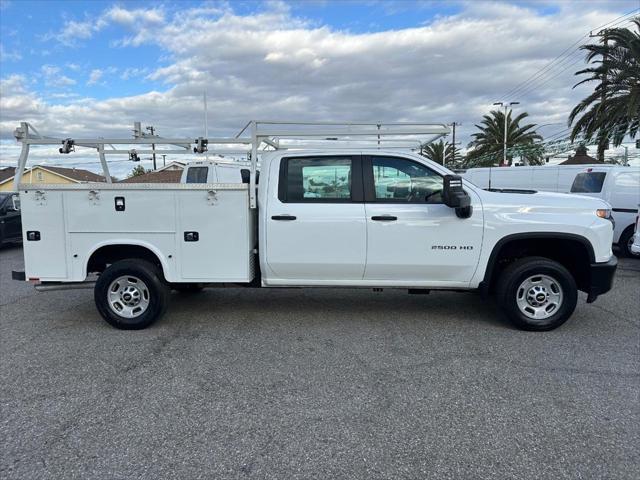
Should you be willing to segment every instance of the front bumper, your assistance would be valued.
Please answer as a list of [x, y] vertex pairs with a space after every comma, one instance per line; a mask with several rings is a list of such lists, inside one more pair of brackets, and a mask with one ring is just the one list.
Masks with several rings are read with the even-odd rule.
[[590, 265], [590, 281], [589, 285], [587, 303], [591, 303], [596, 300], [598, 296], [609, 291], [612, 287], [614, 277], [617, 267], [618, 261], [616, 257], [612, 256], [608, 262], [602, 263], [595, 263]]

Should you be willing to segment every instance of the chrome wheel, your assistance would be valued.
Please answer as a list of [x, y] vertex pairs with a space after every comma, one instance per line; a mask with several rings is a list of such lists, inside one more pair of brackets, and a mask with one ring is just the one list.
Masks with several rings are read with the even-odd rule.
[[121, 276], [114, 280], [110, 285], [108, 291], [108, 303], [111, 310], [119, 316], [127, 318], [135, 318], [141, 315], [147, 310], [150, 300], [150, 294], [147, 285], [140, 279], [134, 276]]
[[545, 275], [534, 275], [529, 277], [521, 283], [517, 290], [517, 304], [521, 313], [533, 320], [545, 320], [550, 317], [560, 309], [563, 301], [563, 292], [559, 283], [552, 277]]

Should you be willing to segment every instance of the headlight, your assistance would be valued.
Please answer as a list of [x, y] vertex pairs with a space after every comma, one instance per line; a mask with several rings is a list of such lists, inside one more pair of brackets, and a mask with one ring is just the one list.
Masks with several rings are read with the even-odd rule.
[[615, 227], [615, 222], [612, 216], [611, 209], [597, 209], [596, 212], [596, 216], [610, 221], [611, 222], [613, 227]]

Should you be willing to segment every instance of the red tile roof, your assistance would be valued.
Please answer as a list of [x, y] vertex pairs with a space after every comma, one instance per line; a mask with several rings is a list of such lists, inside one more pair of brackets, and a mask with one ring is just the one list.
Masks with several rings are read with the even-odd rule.
[[179, 183], [182, 174], [182, 170], [165, 170], [161, 171], [154, 171], [128, 178], [120, 181], [123, 183]]

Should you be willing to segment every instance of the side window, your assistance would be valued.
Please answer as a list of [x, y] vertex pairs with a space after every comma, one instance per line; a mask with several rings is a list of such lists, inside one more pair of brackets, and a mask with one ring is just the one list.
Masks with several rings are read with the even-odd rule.
[[422, 164], [407, 159], [391, 157], [372, 157], [373, 179], [375, 191], [375, 198], [377, 202], [386, 203], [442, 203], [443, 177]]
[[208, 167], [189, 167], [186, 179], [186, 183], [207, 183]]
[[282, 160], [280, 175], [280, 186], [278, 194], [280, 200], [286, 203], [316, 202], [320, 203], [337, 202], [350, 202], [352, 198], [352, 171], [353, 167], [351, 158], [337, 157], [316, 157], [314, 158], [291, 158]]
[[571, 193], [597, 193], [601, 192], [604, 181], [605, 180], [606, 172], [590, 172], [586, 173], [580, 173], [575, 178], [571, 188]]

